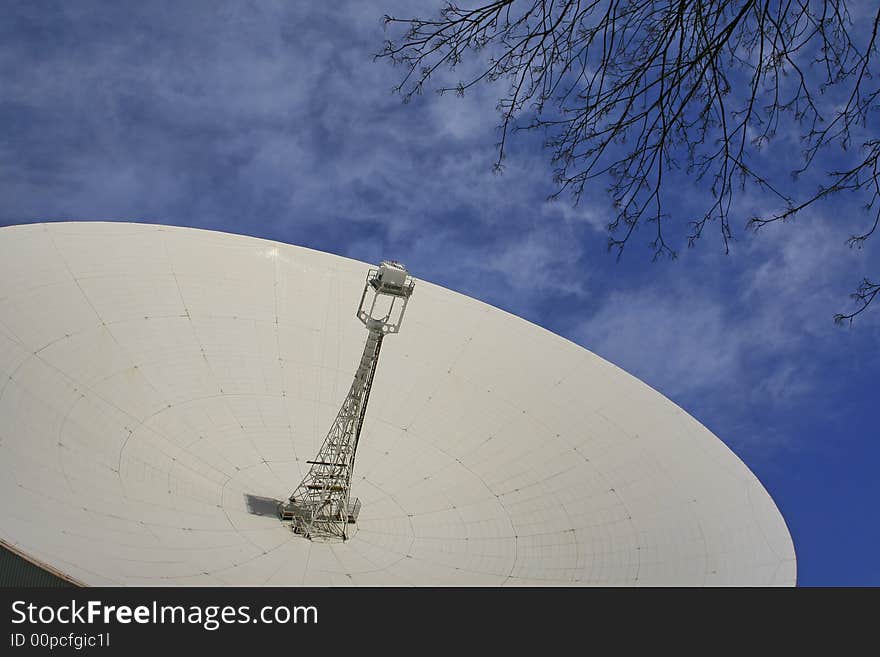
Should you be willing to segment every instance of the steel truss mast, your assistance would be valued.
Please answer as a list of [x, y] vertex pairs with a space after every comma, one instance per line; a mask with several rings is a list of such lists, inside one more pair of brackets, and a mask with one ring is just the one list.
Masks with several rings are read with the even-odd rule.
[[308, 473], [286, 502], [279, 503], [279, 515], [283, 521], [290, 521], [293, 531], [310, 539], [348, 539], [348, 524], [356, 522], [360, 507], [359, 499], [351, 498], [350, 490], [356, 452], [361, 431], [384, 337], [399, 331], [407, 304], [414, 287], [414, 282], [402, 264], [385, 260], [378, 268], [369, 270], [357, 313], [358, 318], [368, 330], [365, 346], [350, 389], [315, 459], [307, 462], [310, 466]]

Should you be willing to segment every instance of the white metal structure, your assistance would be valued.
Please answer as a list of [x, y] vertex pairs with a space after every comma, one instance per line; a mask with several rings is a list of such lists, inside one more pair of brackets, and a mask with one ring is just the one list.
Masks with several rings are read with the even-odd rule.
[[281, 520], [291, 520], [293, 531], [308, 538], [337, 539], [347, 540], [348, 534], [347, 525], [355, 523], [360, 509], [360, 500], [350, 501], [350, 489], [357, 447], [365, 416], [384, 337], [399, 331], [408, 301], [414, 288], [414, 281], [408, 275], [405, 267], [398, 263], [386, 261], [377, 269], [369, 269], [357, 313], [357, 316], [368, 330], [368, 337], [352, 384], [315, 460], [306, 462], [311, 466], [306, 476], [286, 502], [278, 505]]
[[735, 585], [794, 584], [797, 569], [792, 542], [782, 517], [760, 482], [720, 440], [662, 395], [587, 350], [503, 311], [421, 280], [406, 321], [376, 373], [352, 486], [363, 504], [352, 536], [344, 542], [306, 541], [277, 520], [275, 503], [305, 476], [347, 392], [363, 345], [363, 326], [352, 316], [368, 265], [344, 258], [254, 238], [191, 229], [139, 224], [78, 222], [12, 226], [0, 230], [0, 540], [82, 582], [95, 585], [532, 585]]

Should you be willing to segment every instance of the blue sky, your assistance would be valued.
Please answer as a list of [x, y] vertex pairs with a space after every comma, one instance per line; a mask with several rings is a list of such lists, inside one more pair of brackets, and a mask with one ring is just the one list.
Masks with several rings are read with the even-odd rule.
[[[589, 191], [579, 206], [545, 200], [553, 190], [550, 161], [538, 135], [519, 135], [511, 144], [503, 176], [492, 174], [499, 88], [479, 87], [463, 98], [427, 94], [404, 106], [391, 92], [401, 72], [371, 55], [381, 49], [383, 13], [416, 14], [435, 4], [384, 0], [325, 3], [287, 2], [88, 3], [6, 2], [0, 29], [0, 225], [52, 220], [122, 220], [194, 226], [275, 239], [373, 262], [388, 256], [404, 261], [417, 276], [449, 287], [529, 319], [584, 346], [632, 372], [679, 404], [725, 441], [763, 481], [789, 524], [798, 557], [800, 585], [880, 585], [880, 513], [880, 447], [875, 384], [880, 376], [880, 305], [844, 329], [833, 324], [833, 313], [854, 309], [847, 297], [864, 275], [880, 277], [880, 253], [875, 239], [859, 251], [847, 248], [846, 238], [867, 220], [856, 199], [837, 198], [790, 222], [748, 234], [744, 221], [767, 200], [743, 194], [733, 221], [736, 240], [727, 256], [712, 228], [694, 249], [686, 249], [684, 218], [666, 231], [681, 257], [652, 263], [648, 231], [638, 233], [620, 261], [606, 251], [605, 224], [613, 217], [602, 184]], [[783, 135], [765, 161], [781, 174], [797, 165], [797, 142]], [[679, 183], [682, 209], [703, 191], [691, 180]], [[828, 170], [836, 165], [833, 153], [818, 165]]]

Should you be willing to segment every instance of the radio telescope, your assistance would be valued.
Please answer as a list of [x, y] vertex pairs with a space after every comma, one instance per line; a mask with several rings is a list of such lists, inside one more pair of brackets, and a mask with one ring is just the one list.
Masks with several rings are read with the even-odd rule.
[[[72, 222], [0, 228], [0, 536], [5, 546], [71, 580], [89, 585], [792, 585], [796, 578], [795, 553], [785, 522], [763, 485], [717, 437], [661, 394], [594, 354], [527, 321], [419, 278], [407, 307], [405, 326], [389, 340], [376, 368], [380, 340], [369, 324], [381, 316], [356, 316], [365, 281], [412, 282], [397, 263], [366, 264], [316, 251], [254, 238], [186, 228], [123, 223]], [[324, 493], [317, 506], [306, 491]], [[330, 446], [330, 435], [350, 436]]]

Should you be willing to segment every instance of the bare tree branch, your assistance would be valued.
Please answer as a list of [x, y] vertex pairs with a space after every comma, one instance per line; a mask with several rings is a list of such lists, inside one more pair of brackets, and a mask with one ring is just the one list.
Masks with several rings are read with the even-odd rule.
[[[437, 91], [463, 94], [478, 83], [503, 81], [507, 86], [497, 106], [501, 116], [496, 168], [502, 168], [510, 135], [517, 130], [544, 130], [552, 157], [556, 198], [567, 192], [577, 204], [591, 180], [606, 179], [616, 213], [609, 225], [609, 248], [621, 253], [639, 225], [654, 223], [650, 245], [655, 257], [676, 255], [665, 236], [669, 190], [663, 186], [678, 169], [709, 186], [711, 200], [691, 223], [687, 242], [692, 247], [710, 223], [717, 223], [726, 251], [734, 234], [730, 220], [736, 195], [752, 185], [776, 199], [782, 210], [767, 216], [750, 217], [746, 225], [754, 229], [791, 218], [819, 201], [844, 191], [863, 194], [872, 220], [850, 237], [849, 246], [859, 247], [874, 234], [880, 221], [880, 141], [871, 131], [879, 124], [880, 90], [874, 81], [880, 9], [855, 26], [846, 0], [497, 0], [470, 9], [447, 3], [434, 19], [384, 17], [388, 30], [403, 31], [398, 40], [387, 40], [380, 55], [403, 67], [404, 75], [396, 90], [407, 100], [420, 93], [440, 68], [454, 70], [470, 55], [478, 65], [477, 72], [451, 86], [439, 85]], [[827, 182], [811, 194], [789, 193], [756, 168], [754, 154], [774, 139], [780, 126], [800, 129], [804, 162], [792, 173], [799, 177], [815, 166], [820, 153], [833, 145], [859, 153], [853, 166], [823, 173]], [[865, 281], [854, 296], [862, 306], [844, 321], [860, 313], [876, 297], [876, 288]]]

